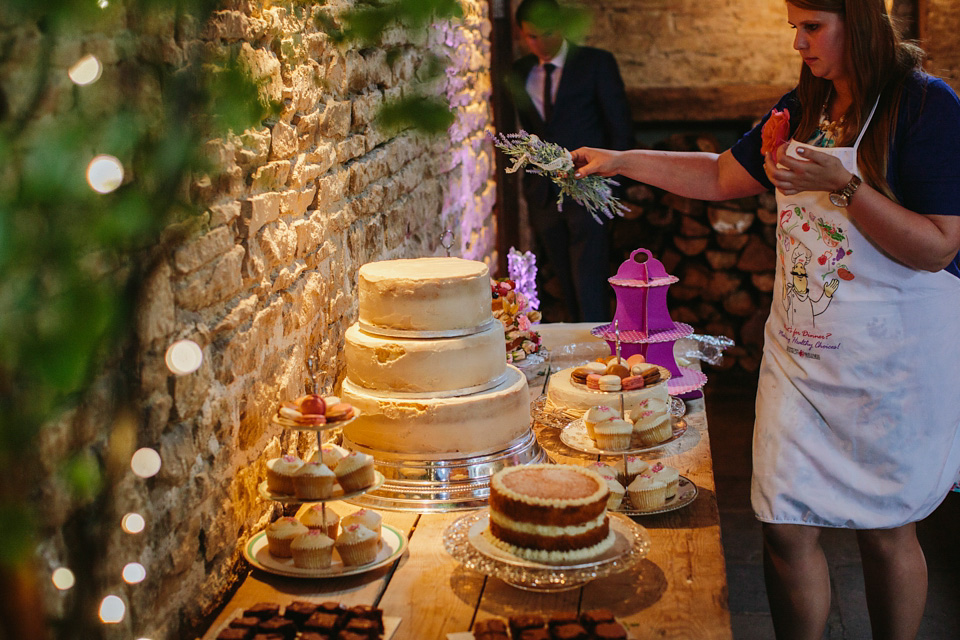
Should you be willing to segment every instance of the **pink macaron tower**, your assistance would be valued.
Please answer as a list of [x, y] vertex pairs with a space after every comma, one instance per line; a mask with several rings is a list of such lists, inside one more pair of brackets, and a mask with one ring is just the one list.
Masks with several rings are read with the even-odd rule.
[[671, 394], [677, 395], [700, 389], [707, 378], [700, 372], [678, 366], [674, 356], [674, 342], [693, 333], [691, 325], [672, 320], [667, 305], [667, 293], [670, 285], [680, 280], [676, 277], [667, 273], [661, 262], [654, 258], [649, 250], [640, 248], [633, 251], [628, 259], [621, 264], [615, 276], [608, 279], [615, 291], [617, 305], [613, 323], [594, 328], [591, 333], [608, 341], [612, 353], [616, 352], [617, 331], [619, 331], [620, 354], [623, 359], [635, 354], [642, 354], [646, 361], [665, 368], [672, 374], [667, 386]]

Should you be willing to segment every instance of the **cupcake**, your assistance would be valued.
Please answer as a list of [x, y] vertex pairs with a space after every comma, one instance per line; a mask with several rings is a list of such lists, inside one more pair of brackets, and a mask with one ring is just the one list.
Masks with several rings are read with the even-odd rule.
[[375, 475], [372, 456], [358, 452], [351, 452], [338, 463], [335, 472], [337, 480], [345, 493], [361, 490], [374, 484], [375, 480]]
[[620, 509], [625, 493], [625, 488], [617, 480], [609, 478], [605, 478], [610, 492], [608, 497], [607, 508], [610, 511], [615, 511]]
[[375, 533], [361, 524], [354, 524], [344, 528], [335, 542], [335, 547], [345, 565], [355, 566], [370, 563], [375, 559], [379, 549], [379, 543]]
[[635, 477], [650, 470], [650, 466], [647, 462], [636, 456], [628, 456], [617, 461], [614, 467], [618, 475], [617, 480], [626, 487], [632, 482]]
[[295, 566], [308, 569], [323, 569], [331, 566], [334, 541], [319, 529], [309, 529], [304, 533], [296, 536], [290, 544], [290, 548]]
[[300, 522], [309, 528], [323, 531], [326, 535], [332, 539], [336, 539], [338, 532], [340, 521], [340, 517], [333, 509], [328, 506], [320, 504], [314, 504], [307, 508], [300, 516]]
[[273, 492], [294, 495], [294, 487], [293, 478], [295, 473], [303, 465], [303, 461], [297, 456], [293, 455], [284, 455], [267, 461], [267, 489]]
[[634, 432], [639, 443], [645, 446], [652, 446], [663, 442], [671, 437], [672, 433], [672, 422], [669, 416], [665, 416], [664, 420], [658, 423], [640, 428], [636, 426]]
[[598, 474], [605, 479], [609, 479], [618, 480], [618, 475], [617, 470], [603, 462], [594, 462], [587, 466], [587, 468], [598, 473]]
[[669, 500], [673, 498], [677, 495], [679, 487], [679, 473], [677, 469], [665, 466], [660, 463], [658, 463], [652, 467], [652, 477], [666, 484], [665, 499]]
[[645, 475], [640, 475], [631, 482], [627, 489], [632, 505], [639, 510], [652, 510], [662, 507], [665, 503], [666, 484], [652, 477]]
[[326, 465], [333, 471], [341, 459], [349, 453], [345, 448], [333, 443], [325, 443], [318, 451], [314, 452], [308, 460], [310, 462], [321, 462]]
[[364, 526], [375, 533], [378, 541], [381, 539], [381, 531], [382, 517], [377, 512], [367, 509], [361, 509], [351, 514], [346, 516], [342, 520], [342, 525], [345, 530], [354, 524], [359, 524]]
[[290, 547], [292, 542], [295, 537], [310, 530], [294, 517], [281, 517], [267, 527], [266, 532], [269, 553], [274, 556], [279, 557], [291, 557], [291, 551]]
[[594, 428], [595, 435], [594, 440], [599, 449], [611, 451], [621, 451], [629, 449], [633, 432], [633, 426], [630, 422], [617, 418], [618, 419], [608, 420], [597, 424]]
[[293, 475], [294, 492], [299, 499], [310, 500], [325, 499], [331, 497], [335, 480], [335, 474], [327, 465], [317, 462], [306, 462]]
[[620, 414], [612, 408], [608, 406], [601, 405], [592, 407], [584, 414], [583, 421], [588, 435], [591, 439], [595, 438], [594, 428], [598, 423], [609, 420], [619, 418]]

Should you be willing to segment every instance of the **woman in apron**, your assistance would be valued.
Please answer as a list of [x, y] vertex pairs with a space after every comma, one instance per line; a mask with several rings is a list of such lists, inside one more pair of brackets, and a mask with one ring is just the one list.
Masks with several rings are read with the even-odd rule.
[[764, 564], [768, 595], [778, 638], [821, 638], [830, 603], [829, 575], [818, 535], [823, 527], [856, 529], [874, 638], [912, 638], [917, 634], [926, 598], [926, 564], [914, 528], [941, 503], [960, 472], [960, 342], [957, 322], [960, 296], [960, 100], [946, 84], [919, 71], [920, 51], [899, 41], [881, 0], [792, 0], [786, 3], [788, 21], [796, 31], [794, 45], [804, 61], [798, 87], [782, 98], [775, 110], [788, 109], [791, 140], [765, 156], [761, 152], [762, 122], [724, 154], [582, 149], [573, 152], [579, 176], [620, 174], [694, 199], [721, 200], [756, 194], [775, 186], [778, 206], [776, 285], [765, 337], [754, 434], [752, 504], [764, 530]]

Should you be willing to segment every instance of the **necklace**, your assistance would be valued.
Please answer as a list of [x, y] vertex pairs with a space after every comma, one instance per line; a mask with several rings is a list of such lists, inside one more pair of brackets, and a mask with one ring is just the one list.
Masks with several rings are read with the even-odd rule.
[[833, 147], [842, 137], [846, 122], [846, 113], [842, 114], [837, 120], [833, 121], [829, 120], [828, 111], [828, 107], [831, 95], [828, 95], [822, 107], [817, 129], [814, 135], [814, 146]]

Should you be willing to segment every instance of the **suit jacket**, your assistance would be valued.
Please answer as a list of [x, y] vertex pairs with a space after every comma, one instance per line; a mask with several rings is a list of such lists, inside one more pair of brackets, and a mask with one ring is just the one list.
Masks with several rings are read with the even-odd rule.
[[[527, 77], [538, 61], [535, 55], [527, 55], [514, 62], [509, 85], [522, 128], [544, 140], [556, 143], [569, 150], [585, 146], [622, 150], [633, 148], [635, 144], [632, 119], [624, 85], [614, 56], [605, 50], [570, 44], [552, 110], [550, 122], [545, 124], [525, 88]], [[531, 206], [547, 206], [555, 202], [559, 190], [546, 178], [525, 174], [523, 180], [524, 194]]]

